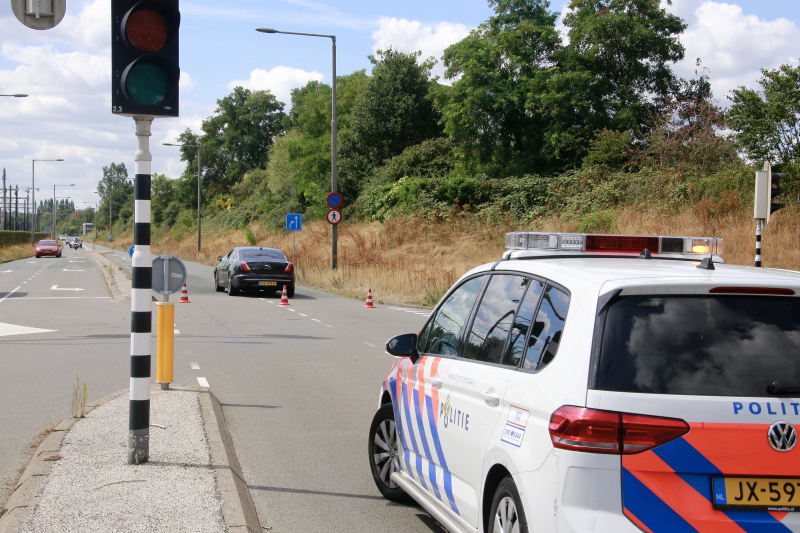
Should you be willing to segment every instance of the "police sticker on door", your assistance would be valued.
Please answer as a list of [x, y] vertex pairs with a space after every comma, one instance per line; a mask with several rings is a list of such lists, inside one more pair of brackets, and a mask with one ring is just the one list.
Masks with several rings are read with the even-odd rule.
[[525, 434], [525, 430], [529, 414], [528, 410], [511, 405], [509, 411], [507, 422], [500, 440], [506, 442], [515, 446], [520, 447]]
[[520, 428], [511, 424], [507, 423], [504, 429], [501, 437], [501, 441], [508, 443], [517, 447], [520, 447], [524, 437], [525, 433], [525, 429]]

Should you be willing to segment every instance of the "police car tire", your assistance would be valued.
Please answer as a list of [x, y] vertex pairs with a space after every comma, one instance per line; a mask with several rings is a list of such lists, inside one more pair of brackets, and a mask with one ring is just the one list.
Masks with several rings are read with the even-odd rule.
[[[512, 531], [515, 533], [528, 533], [527, 523], [522, 505], [521, 499], [512, 478], [508, 475], [500, 483], [495, 492], [489, 516], [489, 522], [487, 530], [490, 533], [502, 533], [505, 531]], [[501, 504], [505, 506], [506, 512], [500, 514], [511, 521], [511, 526], [504, 530], [498, 510]], [[512, 511], [510, 515], [507, 512]]]
[[[394, 413], [392, 403], [387, 403], [380, 407], [374, 416], [369, 432], [368, 451], [371, 472], [377, 487], [384, 497], [391, 501], [399, 503], [410, 503], [414, 500], [398, 486], [392, 487], [383, 481], [374, 457], [376, 452], [375, 437], [381, 425], [388, 420], [394, 423]], [[395, 432], [395, 443], [400, 442]]]

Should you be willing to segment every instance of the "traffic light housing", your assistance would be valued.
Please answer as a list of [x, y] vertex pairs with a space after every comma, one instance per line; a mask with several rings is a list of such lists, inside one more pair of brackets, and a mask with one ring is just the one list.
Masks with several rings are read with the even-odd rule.
[[179, 117], [179, 82], [180, 78], [179, 55], [179, 36], [180, 16], [178, 0], [112, 0], [112, 113], [127, 116]]
[[778, 203], [772, 201], [785, 191], [780, 186], [780, 180], [786, 178], [786, 173], [773, 172], [769, 163], [765, 163], [764, 170], [756, 172], [756, 183], [754, 209], [754, 219], [763, 219], [767, 225], [771, 214], [785, 207], [785, 203]]

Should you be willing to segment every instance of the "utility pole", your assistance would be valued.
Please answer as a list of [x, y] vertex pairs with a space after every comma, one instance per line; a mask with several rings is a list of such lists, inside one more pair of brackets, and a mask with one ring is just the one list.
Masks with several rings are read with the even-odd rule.
[[3, 184], [3, 196], [2, 219], [2, 226], [1, 226], [3, 230], [7, 229], [7, 223], [8, 213], [6, 201], [6, 172], [4, 167], [3, 172], [3, 178], [2, 176]]
[[18, 211], [18, 202], [19, 198], [18, 194], [19, 190], [18, 184], [16, 187], [15, 196], [14, 220], [14, 231], [17, 231]]

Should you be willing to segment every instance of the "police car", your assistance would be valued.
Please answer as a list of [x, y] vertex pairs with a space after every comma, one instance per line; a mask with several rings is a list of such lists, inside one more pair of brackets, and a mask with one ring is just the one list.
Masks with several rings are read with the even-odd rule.
[[369, 456], [373, 477], [383, 496], [394, 501], [415, 500], [450, 532], [554, 532], [800, 532], [800, 448], [796, 447], [800, 412], [800, 284], [799, 272], [728, 265], [721, 259], [722, 239], [517, 232], [506, 234], [507, 251], [500, 261], [472, 269], [451, 288], [418, 334], [399, 335], [387, 342], [387, 351], [398, 358], [381, 387], [378, 410], [370, 427]]

